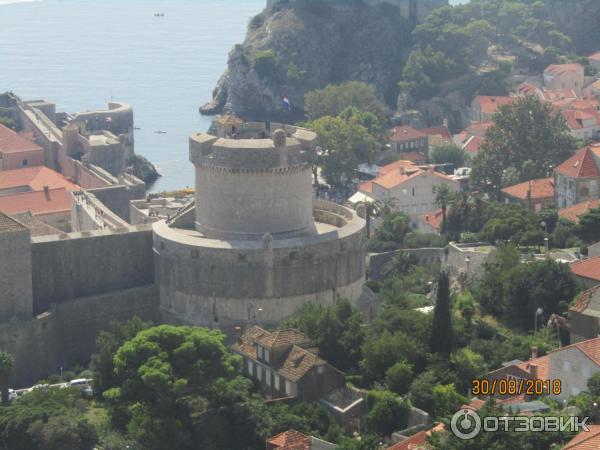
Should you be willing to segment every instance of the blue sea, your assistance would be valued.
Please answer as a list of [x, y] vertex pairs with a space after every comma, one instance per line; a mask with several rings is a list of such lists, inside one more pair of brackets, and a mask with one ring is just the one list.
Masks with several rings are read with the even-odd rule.
[[[155, 164], [162, 176], [153, 187], [153, 191], [171, 190], [194, 185], [193, 167], [188, 160], [188, 135], [209, 128], [211, 118], [199, 116], [198, 107], [212, 97], [212, 91], [226, 66], [228, 53], [234, 44], [243, 42], [249, 19], [262, 10], [267, 0], [52, 0], [34, 1], [0, 0], [0, 92], [13, 91], [26, 100], [43, 98], [55, 102], [59, 111], [77, 112], [105, 107], [111, 99], [132, 104], [135, 112], [136, 132], [136, 152], [145, 156]], [[154, 130], [164, 130], [166, 134], [155, 134]], [[163, 17], [155, 17], [155, 13], [164, 13]]]
[[[24, 2], [0, 1], [0, 92], [11, 90], [25, 99], [43, 98], [56, 102], [58, 110], [73, 112], [106, 107], [111, 98], [133, 104], [136, 126], [136, 151], [154, 162], [162, 176], [153, 187], [153, 192], [194, 186], [193, 167], [188, 159], [188, 135], [198, 131], [207, 131], [211, 118], [199, 116], [198, 107], [212, 97], [212, 91], [226, 66], [228, 54], [233, 45], [243, 41], [250, 18], [262, 10], [266, 0], [51, 0]], [[160, 129], [168, 133], [159, 135], [153, 132]], [[164, 17], [154, 17], [157, 12], [164, 13]]]

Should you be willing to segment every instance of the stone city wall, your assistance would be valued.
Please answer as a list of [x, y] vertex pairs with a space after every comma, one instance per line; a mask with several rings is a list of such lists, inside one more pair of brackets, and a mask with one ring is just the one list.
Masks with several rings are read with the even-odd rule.
[[99, 332], [107, 327], [112, 320], [125, 321], [137, 316], [145, 320], [157, 321], [156, 310], [158, 295], [154, 284], [108, 294], [85, 298], [55, 305], [50, 310], [26, 322], [0, 324], [0, 349], [9, 352], [15, 360], [15, 369], [10, 386], [14, 388], [26, 387], [51, 374], [60, 372], [62, 366], [65, 370], [73, 363], [86, 364], [96, 348], [95, 341]]
[[152, 230], [147, 226], [139, 226], [106, 231], [98, 231], [32, 238], [32, 267], [34, 315], [49, 310], [51, 305], [83, 297], [108, 293], [154, 283], [154, 269], [152, 249]]
[[30, 234], [29, 230], [23, 227], [22, 231], [18, 231], [0, 234], [0, 322], [7, 322], [15, 319], [20, 320], [31, 317], [33, 308], [32, 303], [31, 274], [31, 261]]

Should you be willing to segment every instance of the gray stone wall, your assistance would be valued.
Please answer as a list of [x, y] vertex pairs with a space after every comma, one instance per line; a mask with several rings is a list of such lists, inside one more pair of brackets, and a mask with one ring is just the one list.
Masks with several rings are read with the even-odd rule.
[[31, 281], [31, 257], [30, 234], [29, 230], [23, 227], [23, 231], [18, 231], [6, 233], [0, 233], [0, 322], [7, 322], [13, 320], [29, 319], [32, 314], [33, 307]]
[[91, 354], [96, 349], [95, 342], [97, 334], [113, 320], [124, 321], [136, 316], [146, 320], [156, 321], [156, 307], [158, 296], [155, 286], [149, 285], [113, 293], [81, 299], [53, 306], [52, 310], [36, 317], [29, 321], [16, 324], [0, 324], [0, 348], [10, 353], [15, 361], [15, 369], [10, 387], [23, 387], [28, 386], [53, 373], [59, 373], [61, 367], [65, 368], [74, 363], [87, 363]]
[[561, 395], [554, 397], [560, 400], [576, 395], [583, 391], [587, 390], [587, 382], [592, 375], [600, 371], [600, 368], [586, 355], [576, 347], [570, 347], [554, 352], [549, 355], [549, 376], [552, 380], [561, 379]]
[[89, 190], [95, 197], [119, 217], [127, 222], [130, 222], [130, 211], [129, 202], [132, 200], [136, 200], [145, 198], [145, 184], [134, 185], [134, 186], [122, 184]]
[[31, 250], [32, 262], [34, 315], [49, 310], [51, 304], [58, 303], [87, 296], [96, 295], [152, 284], [154, 280], [154, 269], [152, 249], [152, 232], [146, 225], [113, 231], [98, 231], [55, 236], [33, 238]]

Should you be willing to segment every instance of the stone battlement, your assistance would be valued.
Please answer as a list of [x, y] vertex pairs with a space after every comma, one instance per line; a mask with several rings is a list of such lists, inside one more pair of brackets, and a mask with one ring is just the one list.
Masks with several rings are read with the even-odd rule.
[[285, 168], [303, 167], [310, 163], [311, 158], [316, 146], [316, 134], [306, 129], [279, 124], [251, 123], [233, 122], [231, 119], [227, 121], [217, 121], [217, 135], [202, 133], [193, 134], [190, 138], [190, 160], [197, 167], [207, 168], [212, 167], [234, 173], [249, 172], [264, 172], [272, 170], [281, 173], [285, 172]]

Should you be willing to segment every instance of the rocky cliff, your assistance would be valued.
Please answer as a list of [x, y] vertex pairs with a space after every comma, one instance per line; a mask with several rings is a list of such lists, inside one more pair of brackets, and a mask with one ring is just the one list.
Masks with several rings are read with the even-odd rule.
[[[266, 9], [252, 20], [244, 43], [234, 47], [229, 56], [228, 67], [215, 88], [212, 100], [201, 108], [202, 114], [231, 113], [253, 119], [278, 119], [290, 121], [302, 118], [303, 98], [306, 91], [349, 80], [360, 80], [375, 85], [388, 103], [395, 107], [402, 67], [411, 47], [411, 22], [400, 15], [399, 9], [387, 4], [368, 6], [361, 2], [346, 2], [342, 1], [316, 2], [309, 0], [298, 0], [293, 3], [276, 5]], [[285, 96], [290, 100], [291, 109], [284, 101]]]

